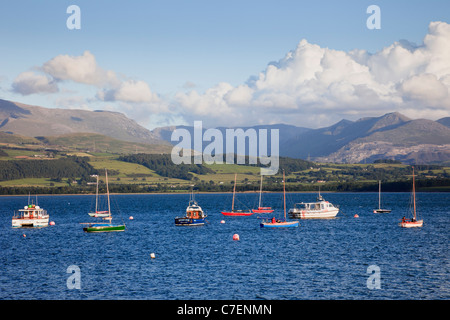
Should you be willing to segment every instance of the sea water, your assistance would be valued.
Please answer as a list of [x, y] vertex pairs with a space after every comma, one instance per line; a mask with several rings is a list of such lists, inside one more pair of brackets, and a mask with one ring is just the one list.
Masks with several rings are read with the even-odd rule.
[[[0, 299], [227, 299], [238, 300], [268, 299], [272, 300], [311, 299], [450, 299], [449, 262], [449, 193], [417, 193], [417, 209], [425, 225], [421, 228], [406, 229], [398, 227], [399, 219], [409, 215], [410, 193], [383, 193], [383, 208], [393, 209], [391, 213], [379, 214], [372, 213], [378, 205], [378, 193], [324, 193], [324, 198], [342, 209], [334, 220], [300, 220], [300, 228], [260, 229], [258, 214], [248, 217], [225, 217], [219, 211], [231, 209], [231, 194], [197, 194], [196, 199], [208, 216], [206, 225], [194, 227], [175, 226], [174, 217], [184, 215], [189, 199], [189, 194], [112, 195], [114, 223], [127, 223], [125, 232], [91, 234], [83, 232], [81, 223], [95, 221], [88, 214], [95, 204], [95, 196], [80, 195], [42, 196], [38, 198], [39, 205], [47, 211], [55, 225], [39, 229], [13, 229], [10, 224], [13, 212], [27, 204], [27, 196], [1, 197], [0, 224]], [[236, 194], [235, 208], [249, 209], [257, 207], [258, 193]], [[277, 218], [283, 211], [282, 193], [263, 194], [263, 206], [273, 206]], [[294, 202], [315, 202], [316, 195], [311, 193], [288, 193], [287, 208], [293, 207]], [[367, 285], [375, 266], [378, 287]], [[68, 285], [75, 276], [79, 286]], [[239, 235], [240, 241], [232, 240], [235, 233]]]

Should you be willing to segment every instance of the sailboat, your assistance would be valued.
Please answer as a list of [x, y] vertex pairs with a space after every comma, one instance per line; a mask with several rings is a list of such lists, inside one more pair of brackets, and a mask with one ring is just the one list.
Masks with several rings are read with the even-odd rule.
[[252, 209], [252, 212], [255, 213], [272, 213], [274, 210], [270, 207], [262, 207], [261, 205], [262, 191], [262, 187], [263, 175], [261, 175], [260, 190], [259, 196], [259, 200], [258, 209]]
[[115, 232], [124, 231], [125, 229], [125, 224], [118, 225], [114, 224], [111, 223], [112, 218], [110, 204], [110, 200], [108, 182], [108, 178], [107, 171], [105, 168], [106, 184], [107, 190], [108, 216], [103, 218], [105, 220], [109, 220], [109, 223], [81, 223], [83, 224], [87, 224], [87, 226], [83, 228], [83, 231], [90, 233], [103, 232]]
[[382, 209], [381, 206], [381, 180], [379, 180], [379, 194], [378, 209], [374, 209], [373, 213], [389, 213], [392, 211], [389, 209]]
[[98, 211], [98, 192], [99, 176], [97, 175], [91, 175], [91, 177], [96, 177], [96, 198], [95, 211], [93, 212], [88, 212], [89, 216], [94, 217], [100, 217], [104, 218], [109, 216], [109, 212], [107, 211]]
[[270, 228], [289, 227], [298, 227], [300, 222], [296, 221], [287, 221], [286, 218], [286, 205], [285, 184], [285, 174], [283, 169], [283, 188], [284, 208], [284, 221], [282, 221], [275, 219], [275, 217], [266, 221], [261, 222], [260, 225], [261, 228]]
[[423, 226], [423, 220], [417, 220], [416, 210], [416, 206], [415, 187], [415, 180], [414, 167], [412, 167], [413, 171], [413, 176], [412, 174], [413, 180], [413, 186], [412, 190], [413, 202], [413, 218], [410, 219], [412, 220], [407, 220], [404, 216], [399, 224], [399, 225], [404, 228], [421, 227]]
[[235, 197], [236, 187], [236, 182], [237, 174], [235, 174], [234, 185], [233, 190], [233, 194], [232, 207], [231, 211], [222, 211], [221, 213], [226, 216], [249, 216], [254, 214], [255, 213], [250, 211], [236, 210], [234, 208]]

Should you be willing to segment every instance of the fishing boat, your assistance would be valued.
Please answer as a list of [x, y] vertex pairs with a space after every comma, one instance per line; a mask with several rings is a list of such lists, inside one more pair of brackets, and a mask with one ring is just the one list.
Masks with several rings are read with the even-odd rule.
[[16, 210], [12, 218], [12, 228], [38, 228], [48, 226], [49, 222], [49, 216], [45, 210], [36, 204], [29, 204], [22, 209]]
[[222, 211], [221, 213], [226, 216], [250, 216], [254, 214], [254, 212], [250, 211], [238, 210], [234, 209], [235, 197], [236, 188], [236, 184], [237, 174], [235, 174], [234, 185], [233, 189], [233, 193], [232, 206], [231, 211]]
[[98, 211], [98, 201], [99, 197], [98, 192], [99, 176], [97, 175], [91, 175], [91, 177], [96, 177], [96, 198], [95, 211], [93, 212], [88, 212], [89, 216], [94, 217], [103, 217], [101, 218], [109, 217], [109, 212], [105, 210], [103, 211]]
[[306, 203], [303, 202], [294, 204], [294, 208], [291, 208], [288, 213], [290, 218], [299, 219], [330, 219], [335, 217], [339, 213], [339, 208], [331, 203], [325, 200], [321, 195], [319, 189], [319, 194], [316, 202]]
[[284, 209], [284, 221], [276, 219], [274, 217], [271, 219], [267, 219], [264, 221], [260, 223], [260, 227], [263, 228], [279, 228], [294, 227], [298, 227], [300, 222], [296, 221], [287, 221], [286, 218], [286, 205], [285, 184], [285, 178], [284, 169], [283, 171], [283, 189]]
[[107, 192], [107, 198], [108, 208], [107, 213], [108, 213], [107, 217], [103, 217], [103, 220], [109, 220], [109, 223], [83, 223], [81, 224], [86, 224], [87, 226], [83, 228], [83, 231], [90, 233], [109, 232], [117, 232], [124, 231], [125, 229], [125, 224], [112, 224], [111, 222], [112, 218], [110, 204], [110, 200], [108, 183], [108, 179], [107, 170], [105, 169], [106, 184]]
[[207, 215], [204, 213], [202, 209], [195, 200], [193, 195], [195, 194], [191, 193], [191, 197], [188, 206], [186, 210], [186, 215], [183, 217], [176, 217], [175, 220], [175, 225], [178, 226], [200, 226], [205, 224]]
[[374, 209], [373, 212], [376, 213], [389, 213], [392, 211], [389, 209], [382, 209], [381, 206], [381, 180], [379, 180], [379, 194], [378, 209]]
[[413, 180], [412, 194], [413, 202], [413, 212], [412, 210], [413, 217], [409, 220], [404, 217], [402, 219], [399, 225], [404, 228], [422, 227], [423, 225], [423, 220], [417, 220], [416, 207], [415, 185], [415, 181], [414, 166], [413, 168], [413, 176], [412, 174]]
[[261, 206], [262, 200], [262, 189], [263, 175], [261, 175], [260, 190], [259, 196], [259, 200], [258, 209], [252, 209], [252, 212], [255, 213], [272, 213], [274, 210], [270, 207], [263, 207]]

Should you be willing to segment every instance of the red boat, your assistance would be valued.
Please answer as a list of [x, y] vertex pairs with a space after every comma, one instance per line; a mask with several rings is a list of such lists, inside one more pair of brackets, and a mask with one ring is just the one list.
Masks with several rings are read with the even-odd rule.
[[223, 215], [228, 216], [249, 216], [254, 214], [254, 212], [245, 212], [241, 210], [231, 210], [233, 211], [225, 212], [221, 212]]
[[235, 180], [234, 184], [233, 193], [232, 207], [231, 211], [225, 211], [221, 212], [223, 215], [228, 216], [249, 216], [254, 214], [255, 213], [250, 211], [236, 210], [234, 208], [235, 193], [236, 187], [236, 177], [237, 175], [235, 173]]
[[270, 207], [258, 207], [258, 209], [252, 209], [252, 212], [255, 213], [272, 213], [274, 210]]
[[262, 188], [262, 183], [263, 177], [261, 174], [260, 192], [259, 197], [259, 204], [258, 209], [252, 209], [252, 212], [255, 213], [272, 213], [274, 210], [270, 207], [261, 207]]

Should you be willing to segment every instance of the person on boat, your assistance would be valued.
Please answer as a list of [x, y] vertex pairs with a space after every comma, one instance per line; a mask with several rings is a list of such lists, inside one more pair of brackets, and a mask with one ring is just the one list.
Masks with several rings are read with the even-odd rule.
[[272, 223], [276, 223], [276, 220], [274, 216], [272, 219]]
[[404, 215], [402, 218], [402, 223], [405, 223], [406, 221], [406, 219]]

